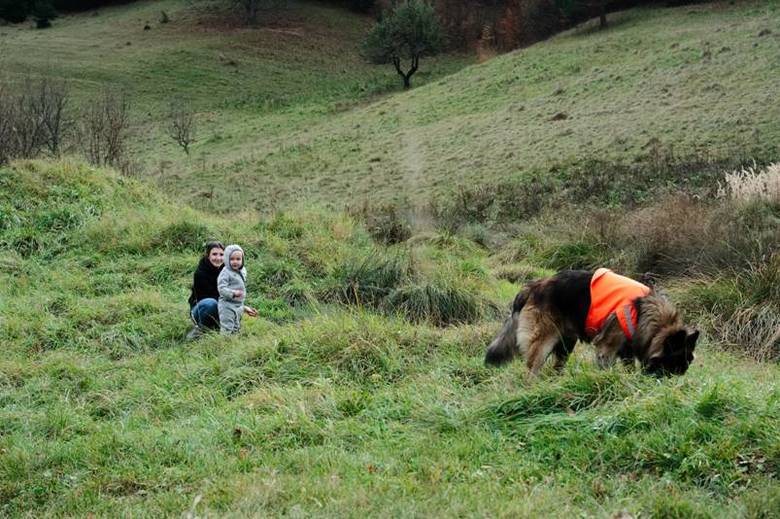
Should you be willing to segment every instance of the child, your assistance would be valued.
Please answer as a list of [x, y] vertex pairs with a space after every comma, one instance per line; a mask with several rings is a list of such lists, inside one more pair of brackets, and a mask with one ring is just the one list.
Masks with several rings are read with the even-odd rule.
[[246, 296], [246, 270], [244, 266], [244, 253], [241, 247], [237, 245], [230, 245], [225, 248], [224, 259], [224, 266], [217, 279], [217, 286], [219, 294], [218, 308], [221, 334], [227, 335], [239, 332], [241, 318], [244, 311], [244, 303]]

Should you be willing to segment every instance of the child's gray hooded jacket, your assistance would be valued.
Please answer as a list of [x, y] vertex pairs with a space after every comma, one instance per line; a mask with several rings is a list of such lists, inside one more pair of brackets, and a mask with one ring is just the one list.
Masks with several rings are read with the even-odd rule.
[[[230, 256], [237, 251], [241, 252], [243, 257], [243, 249], [237, 245], [230, 245], [225, 248], [224, 259], [224, 266], [217, 279], [217, 286], [219, 294], [218, 308], [220, 320], [220, 326], [222, 333], [235, 333], [239, 331], [241, 318], [244, 311], [244, 303], [246, 296], [246, 279], [247, 273], [242, 261], [242, 268], [237, 271], [230, 266]], [[242, 290], [242, 295], [237, 298], [232, 293], [236, 290]]]

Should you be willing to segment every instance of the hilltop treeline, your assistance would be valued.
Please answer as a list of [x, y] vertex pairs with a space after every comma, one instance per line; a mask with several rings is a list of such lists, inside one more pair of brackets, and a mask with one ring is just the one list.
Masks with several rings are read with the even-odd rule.
[[[471, 48], [477, 45], [489, 45], [501, 50], [509, 50], [537, 42], [590, 18], [641, 5], [655, 5], [661, 7], [668, 7], [705, 2], [705, 0], [430, 0], [437, 12], [448, 35], [450, 45], [454, 48]], [[378, 16], [397, 2], [396, 0], [324, 0], [363, 12], [370, 12]]]
[[134, 0], [0, 0], [0, 19], [4, 19], [10, 22], [15, 23], [22, 22], [30, 16], [35, 16], [39, 13], [55, 10], [59, 12], [78, 11], [86, 10], [108, 5], [114, 5], [124, 3], [128, 3]]

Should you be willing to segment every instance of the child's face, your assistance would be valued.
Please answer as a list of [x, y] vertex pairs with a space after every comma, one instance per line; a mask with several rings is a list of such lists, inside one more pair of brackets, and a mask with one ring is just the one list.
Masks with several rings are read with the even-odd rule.
[[243, 261], [243, 255], [241, 251], [236, 251], [231, 254], [229, 259], [231, 268], [234, 270], [238, 270], [242, 267]]

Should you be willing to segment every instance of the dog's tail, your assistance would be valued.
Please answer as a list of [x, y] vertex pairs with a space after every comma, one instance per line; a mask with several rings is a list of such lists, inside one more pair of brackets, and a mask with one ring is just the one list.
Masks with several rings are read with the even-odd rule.
[[501, 330], [497, 336], [490, 344], [486, 352], [485, 363], [489, 365], [498, 366], [512, 360], [518, 352], [517, 337], [517, 330], [519, 314], [528, 299], [528, 290], [523, 290], [517, 296], [514, 301], [512, 311], [510, 315], [506, 320]]

